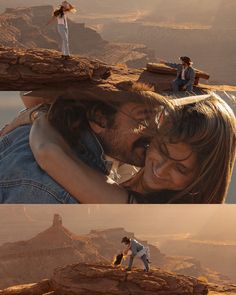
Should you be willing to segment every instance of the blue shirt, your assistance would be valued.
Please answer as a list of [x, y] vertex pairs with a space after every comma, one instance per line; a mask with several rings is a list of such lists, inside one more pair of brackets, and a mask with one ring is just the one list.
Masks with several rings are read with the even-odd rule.
[[[75, 204], [79, 202], [74, 198], [61, 186], [44, 171], [40, 168], [35, 159], [29, 145], [29, 136], [31, 125], [26, 125], [17, 128], [0, 139], [0, 203], [11, 204]], [[81, 133], [81, 144], [85, 147], [82, 149], [75, 149], [77, 156], [86, 164], [104, 174], [109, 174], [109, 169], [105, 160], [103, 150], [99, 142], [94, 134], [90, 130], [86, 129]]]

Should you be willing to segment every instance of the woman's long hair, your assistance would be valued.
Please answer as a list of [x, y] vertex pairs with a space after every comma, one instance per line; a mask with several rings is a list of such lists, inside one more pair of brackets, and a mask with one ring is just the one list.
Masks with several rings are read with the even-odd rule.
[[54, 9], [53, 16], [62, 18], [64, 16], [65, 12], [70, 12], [75, 13], [76, 11], [75, 7], [68, 3], [68, 8], [66, 9], [62, 6], [64, 5], [60, 5], [60, 7], [55, 10]]
[[[160, 192], [160, 198], [164, 198], [167, 203], [223, 203], [226, 196], [231, 178], [235, 160], [236, 146], [236, 119], [232, 110], [225, 101], [215, 94], [213, 94], [206, 100], [176, 108], [174, 112], [166, 116], [158, 131], [154, 141], [165, 155], [169, 156], [166, 151], [165, 144], [172, 143], [184, 143], [189, 144], [192, 150], [197, 156], [197, 165], [193, 182], [182, 191], [166, 191]], [[158, 194], [153, 193], [148, 196], [152, 199], [156, 197], [158, 203]]]

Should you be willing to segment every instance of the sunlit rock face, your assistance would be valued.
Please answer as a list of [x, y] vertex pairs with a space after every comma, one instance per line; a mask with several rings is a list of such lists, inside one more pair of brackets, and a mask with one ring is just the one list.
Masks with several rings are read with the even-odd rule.
[[202, 280], [187, 276], [179, 275], [158, 269], [154, 269], [147, 273], [137, 269], [133, 269], [132, 272], [127, 272], [123, 269], [119, 268], [115, 268], [107, 264], [96, 264], [80, 263], [69, 265], [55, 269], [54, 273], [51, 280], [44, 280], [40, 282], [26, 285], [20, 285], [8, 288], [0, 291], [0, 295], [47, 295], [51, 294], [60, 295], [82, 295], [86, 294], [93, 295], [103, 294], [110, 295], [154, 295], [158, 294], [163, 295], [214, 295], [218, 294], [231, 295], [236, 294], [236, 285], [216, 285], [207, 283]]

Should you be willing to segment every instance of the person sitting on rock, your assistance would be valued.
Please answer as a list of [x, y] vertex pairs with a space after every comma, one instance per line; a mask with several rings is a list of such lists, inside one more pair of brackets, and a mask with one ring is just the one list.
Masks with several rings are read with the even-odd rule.
[[177, 69], [177, 73], [176, 78], [172, 83], [172, 88], [174, 93], [175, 93], [181, 90], [189, 92], [192, 92], [196, 74], [194, 69], [192, 66], [192, 62], [190, 58], [186, 56], [183, 56], [179, 58], [182, 62], [181, 64], [171, 63], [165, 63], [165, 64]]
[[129, 263], [127, 268], [125, 269], [128, 271], [130, 271], [132, 267], [134, 256], [139, 257], [142, 261], [145, 267], [145, 269], [144, 271], [148, 272], [149, 270], [149, 260], [147, 256], [148, 248], [141, 244], [141, 243], [134, 239], [129, 238], [125, 236], [124, 238], [123, 236], [121, 243], [123, 243], [128, 247], [124, 250], [123, 254], [129, 256]]
[[57, 9], [53, 12], [53, 16], [52, 18], [46, 25], [50, 24], [52, 21], [57, 20], [57, 26], [58, 32], [60, 35], [62, 42], [62, 58], [65, 59], [69, 59], [70, 57], [69, 42], [68, 31], [68, 27], [66, 13], [70, 12], [74, 12], [76, 11], [74, 7], [69, 2], [65, 1], [63, 1], [58, 9]]

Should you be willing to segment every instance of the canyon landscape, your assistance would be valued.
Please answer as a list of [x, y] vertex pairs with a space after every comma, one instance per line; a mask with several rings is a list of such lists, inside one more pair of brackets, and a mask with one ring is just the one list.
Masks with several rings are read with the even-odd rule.
[[[177, 2], [172, 0], [162, 1], [163, 0], [136, 1], [130, 0], [120, 5], [114, 1], [97, 1], [93, 0], [87, 1], [79, 1], [75, 0], [74, 3], [79, 12], [71, 16], [69, 22], [71, 46], [72, 53], [99, 59], [109, 64], [125, 64], [129, 67], [144, 67], [147, 62], [156, 62], [160, 60], [177, 61], [179, 56], [186, 55], [190, 56], [194, 62], [194, 66], [210, 73], [212, 84], [235, 84], [235, 63], [234, 54], [236, 47], [236, 41], [235, 36], [236, 24], [233, 12], [236, 4], [234, 0], [200, 1], [193, 0], [189, 1], [183, 0]], [[24, 0], [19, 4], [17, 0], [3, 1], [0, 7], [2, 11], [0, 18], [1, 45], [18, 47], [58, 49], [58, 36], [55, 25], [45, 27], [44, 25], [51, 16], [54, 7], [58, 6], [58, 1], [51, 1], [50, 6], [47, 0], [41, 1], [41, 7], [35, 2]]]
[[[50, 227], [29, 239], [20, 241], [3, 243], [0, 247], [0, 284], [3, 294], [43, 294], [47, 292], [57, 292], [51, 294], [85, 294], [86, 290], [94, 294], [96, 287], [100, 290], [98, 294], [102, 294], [105, 284], [111, 287], [111, 294], [120, 294], [115, 292], [131, 289], [130, 294], [137, 294], [137, 288], [149, 295], [159, 290], [163, 290], [163, 294], [207, 294], [213, 290], [225, 294], [236, 294], [235, 277], [227, 276], [225, 272], [216, 271], [216, 264], [209, 268], [208, 260], [203, 268], [201, 261], [194, 257], [198, 250], [192, 251], [182, 247], [182, 254], [170, 255], [165, 253], [176, 248], [176, 243], [172, 248], [172, 243], [162, 244], [162, 249], [147, 241], [138, 239], [143, 244], [149, 246], [151, 254], [151, 273], [144, 276], [141, 270], [142, 266], [139, 260], [135, 261], [133, 272], [127, 274], [123, 269], [126, 264], [126, 260], [120, 270], [111, 266], [114, 256], [121, 251], [121, 237], [126, 236], [136, 238], [133, 232], [127, 231], [121, 227], [91, 230], [86, 234], [76, 234], [67, 229], [63, 224], [62, 215], [55, 213]], [[98, 283], [95, 278], [100, 278]], [[42, 293], [42, 287], [46, 290]], [[120, 284], [121, 280], [125, 282]]]
[[[3, 46], [19, 48], [35, 48], [58, 49], [59, 39], [56, 26], [55, 24], [44, 26], [51, 17], [53, 12], [53, 7], [48, 5], [49, 6], [37, 6], [26, 8], [6, 9], [5, 12], [0, 15], [0, 31], [1, 35], [0, 40], [0, 44]], [[92, 28], [86, 27], [84, 23], [78, 23], [69, 19], [68, 24], [70, 28], [70, 47], [72, 54], [96, 58], [111, 64], [119, 63], [137, 67], [142, 66], [153, 57], [153, 53], [144, 45], [140, 44], [132, 44], [128, 42], [125, 44], [120, 44], [106, 41]]]

